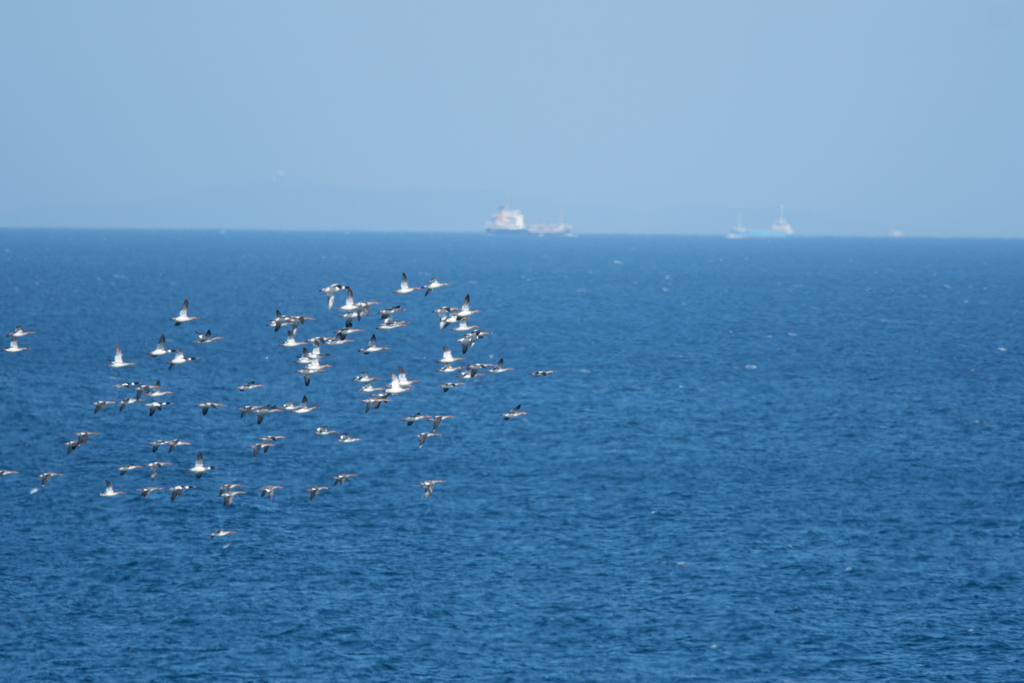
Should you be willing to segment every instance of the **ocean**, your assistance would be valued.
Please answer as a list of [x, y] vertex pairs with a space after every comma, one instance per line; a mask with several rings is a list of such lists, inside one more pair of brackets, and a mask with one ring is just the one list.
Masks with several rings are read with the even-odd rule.
[[[584, 236], [574, 239], [438, 234], [0, 229], [0, 332], [24, 325], [28, 352], [0, 356], [0, 468], [21, 471], [0, 481], [0, 681], [848, 681], [1021, 680], [1024, 645], [1024, 430], [1024, 241], [808, 239], [741, 241], [702, 237]], [[318, 290], [333, 282], [352, 286], [357, 299], [402, 306], [406, 328], [376, 332], [377, 315], [358, 321], [357, 343], [323, 348], [331, 367], [304, 384], [294, 350], [267, 324], [276, 314], [311, 316], [296, 337], [329, 336], [344, 323]], [[353, 378], [364, 370], [387, 381], [400, 364], [418, 384], [367, 414]], [[432, 309], [460, 305], [467, 293], [485, 336], [465, 354]], [[91, 403], [133, 395], [111, 385], [158, 380], [172, 403], [151, 417], [141, 403], [94, 413]], [[479, 375], [445, 393], [437, 385], [453, 376], [436, 372], [444, 345], [471, 362], [504, 363], [512, 372]], [[452, 415], [423, 446], [401, 418], [416, 412]], [[238, 417], [240, 405], [299, 402], [304, 394], [318, 411]], [[161, 335], [197, 360], [175, 368], [147, 355]], [[414, 286], [435, 278], [451, 284], [428, 295], [394, 295], [404, 270]], [[195, 484], [172, 503], [166, 490], [141, 498], [138, 487]], [[118, 475], [118, 466], [169, 460], [151, 484], [148, 468]], [[247, 492], [224, 507], [216, 489], [235, 481]], [[198, 480], [187, 471], [199, 450], [214, 469]], [[266, 434], [287, 437], [254, 458], [249, 446]], [[362, 439], [351, 444], [313, 433], [321, 424]], [[69, 455], [62, 444], [83, 429], [98, 433]], [[176, 437], [194, 444], [153, 453], [148, 442]], [[388, 351], [358, 354], [372, 331]], [[171, 323], [186, 297], [195, 323]], [[132, 367], [107, 368], [117, 344]], [[194, 332], [209, 330], [225, 339], [198, 346]], [[426, 500], [418, 481], [444, 479]], [[105, 479], [127, 495], [101, 499]], [[505, 421], [501, 414], [518, 405], [529, 414]], [[42, 490], [35, 474], [60, 471]], [[271, 502], [256, 487], [282, 485]], [[338, 473], [359, 474], [339, 487], [330, 485]], [[202, 416], [201, 400], [227, 404]], [[252, 380], [264, 387], [243, 393], [234, 388]], [[305, 488], [329, 486], [313, 501]]]

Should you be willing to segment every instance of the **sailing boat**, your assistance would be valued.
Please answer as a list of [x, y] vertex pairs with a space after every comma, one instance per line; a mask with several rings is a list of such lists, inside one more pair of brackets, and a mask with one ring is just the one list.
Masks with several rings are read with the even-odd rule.
[[789, 223], [784, 219], [784, 206], [780, 206], [780, 217], [774, 222], [769, 230], [752, 230], [742, 226], [742, 214], [740, 214], [737, 225], [727, 235], [728, 239], [758, 238], [779, 238], [793, 235], [793, 230]]

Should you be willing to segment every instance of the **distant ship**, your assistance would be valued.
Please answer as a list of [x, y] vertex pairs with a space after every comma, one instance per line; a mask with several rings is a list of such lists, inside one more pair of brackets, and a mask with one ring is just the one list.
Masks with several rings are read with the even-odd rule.
[[774, 222], [769, 230], [752, 230], [742, 226], [741, 213], [737, 226], [733, 228], [727, 236], [730, 239], [757, 238], [781, 238], [793, 235], [793, 229], [783, 217], [784, 206], [780, 206], [780, 217]]
[[559, 224], [535, 224], [527, 226], [521, 211], [508, 209], [507, 201], [485, 226], [486, 231], [492, 234], [510, 234], [557, 235], [572, 236], [572, 226], [564, 223], [559, 213]]

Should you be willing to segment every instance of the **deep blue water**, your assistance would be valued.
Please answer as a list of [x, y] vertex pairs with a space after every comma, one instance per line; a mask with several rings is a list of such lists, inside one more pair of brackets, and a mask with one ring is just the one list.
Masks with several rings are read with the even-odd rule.
[[[254, 680], [1010, 681], [1024, 679], [1024, 460], [1021, 456], [1024, 331], [1024, 242], [804, 239], [764, 242], [675, 237], [594, 237], [514, 240], [475, 235], [0, 230], [0, 329], [31, 328], [27, 353], [0, 355], [0, 467], [23, 472], [0, 479], [0, 679], [7, 681]], [[405, 306], [409, 327], [376, 335], [392, 349], [366, 358], [352, 344], [328, 349], [333, 367], [304, 387], [284, 334], [265, 326], [276, 310], [317, 317], [298, 329], [303, 339], [341, 326], [318, 289], [334, 282], [352, 285], [358, 298]], [[487, 336], [465, 355], [473, 362], [505, 361], [514, 372], [478, 377], [444, 395], [434, 361], [458, 334], [439, 330], [432, 308], [458, 304], [468, 292]], [[366, 415], [351, 378], [364, 369], [383, 377], [399, 363], [421, 384]], [[154, 485], [197, 483], [186, 471], [198, 448], [216, 468], [172, 504], [165, 491], [140, 499], [149, 472], [117, 476], [118, 465], [169, 459]], [[173, 404], [151, 418], [140, 404], [93, 414], [92, 401], [126, 396], [111, 384], [161, 379]], [[302, 399], [320, 407], [311, 414], [239, 418], [238, 405]], [[416, 412], [455, 414], [422, 449], [400, 417]], [[147, 355], [161, 334], [199, 360], [177, 369]], [[453, 284], [428, 296], [392, 294], [404, 269], [416, 285], [433, 276]], [[303, 490], [343, 471], [360, 475], [310, 501]], [[226, 508], [215, 494], [227, 482], [243, 482], [248, 493]], [[255, 460], [247, 446], [267, 433], [289, 437]], [[196, 443], [154, 456], [146, 442], [177, 437]], [[352, 445], [312, 434], [320, 424], [363, 438]], [[83, 428], [100, 433], [68, 456], [61, 443]], [[176, 327], [169, 321], [187, 296], [198, 322]], [[108, 369], [116, 343], [136, 366]], [[224, 341], [193, 345], [195, 331], [209, 328]], [[131, 495], [100, 499], [105, 478]], [[194, 405], [204, 399], [228, 404], [204, 417]], [[505, 423], [500, 415], [520, 402], [529, 415]], [[445, 479], [425, 502], [418, 480]], [[255, 492], [265, 484], [283, 485], [272, 503]], [[63, 471], [39, 492], [35, 473]], [[233, 388], [250, 380], [266, 386], [243, 395]], [[237, 531], [223, 540], [207, 537], [218, 527]], [[558, 370], [544, 379], [527, 375], [535, 369]]]

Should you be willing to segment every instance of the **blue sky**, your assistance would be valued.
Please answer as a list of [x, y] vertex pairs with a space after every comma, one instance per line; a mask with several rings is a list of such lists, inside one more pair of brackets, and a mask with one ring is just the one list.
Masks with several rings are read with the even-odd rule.
[[855, 3], [256, 3], [4, 3], [0, 5], [0, 226], [104, 226], [477, 231], [506, 196], [533, 221], [554, 220], [560, 208], [580, 232], [724, 233], [742, 210], [745, 225], [766, 227], [785, 203], [787, 217], [801, 235], [834, 235], [991, 236], [1024, 237], [1021, 209], [1024, 180], [1024, 3], [863, 2]]

